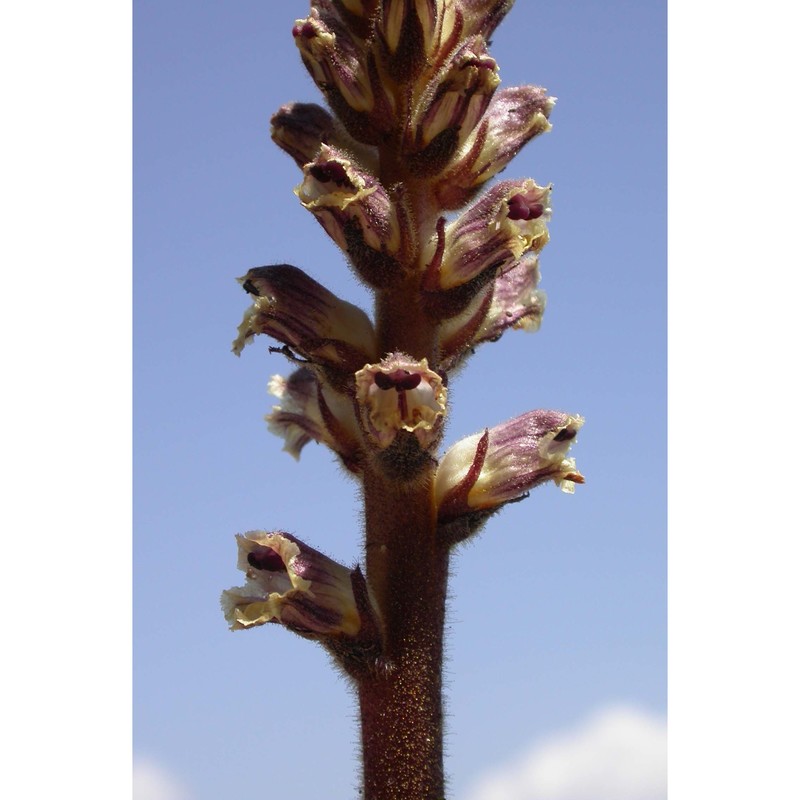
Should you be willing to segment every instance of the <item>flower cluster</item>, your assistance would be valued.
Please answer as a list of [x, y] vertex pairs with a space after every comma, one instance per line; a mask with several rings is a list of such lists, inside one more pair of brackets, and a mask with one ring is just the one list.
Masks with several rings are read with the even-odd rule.
[[[539, 255], [549, 238], [551, 188], [524, 177], [485, 186], [528, 141], [548, 130], [555, 100], [540, 86], [500, 87], [499, 66], [489, 52], [489, 37], [513, 4], [510, 0], [312, 0], [309, 16], [295, 22], [292, 32], [303, 62], [331, 111], [310, 103], [285, 104], [272, 118], [271, 139], [297, 163], [302, 175], [294, 192], [346, 257], [355, 275], [375, 293], [375, 322], [364, 311], [341, 299], [294, 265], [282, 264], [253, 268], [239, 281], [252, 298], [232, 347], [237, 355], [258, 335], [267, 334], [295, 367], [289, 377], [273, 376], [268, 389], [280, 401], [267, 417], [270, 429], [285, 439], [285, 449], [296, 458], [310, 441], [325, 444], [357, 481], [378, 474], [385, 485], [428, 485], [441, 536], [452, 544], [477, 530], [488, 516], [548, 480], [569, 491], [584, 480], [567, 454], [583, 421], [578, 415], [536, 410], [463, 439], [442, 455], [438, 453], [448, 412], [448, 376], [463, 365], [478, 345], [498, 340], [508, 329], [538, 330], [546, 300], [539, 287]], [[225, 614], [234, 630], [274, 621], [330, 645], [334, 641], [372, 648], [382, 623], [360, 571], [343, 568], [285, 533], [251, 533], [239, 538], [239, 566], [247, 573], [247, 585], [224, 593]]]

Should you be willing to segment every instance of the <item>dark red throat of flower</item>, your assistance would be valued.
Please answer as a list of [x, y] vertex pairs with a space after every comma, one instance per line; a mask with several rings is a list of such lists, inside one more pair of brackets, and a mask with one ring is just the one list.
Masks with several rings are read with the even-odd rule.
[[258, 570], [263, 570], [273, 572], [285, 571], [285, 566], [283, 560], [279, 554], [271, 548], [264, 546], [259, 546], [253, 551], [248, 553], [247, 560], [249, 565]]
[[554, 436], [553, 441], [559, 442], [572, 440], [577, 434], [577, 430], [569, 428], [564, 428], [558, 433]]
[[353, 186], [347, 175], [344, 167], [341, 164], [331, 161], [325, 163], [312, 165], [309, 169], [310, 174], [317, 180], [323, 183], [332, 182], [339, 186]]
[[523, 194], [516, 194], [507, 200], [508, 208], [508, 218], [512, 220], [523, 220], [527, 221], [541, 217], [544, 212], [544, 206], [540, 203], [528, 203]]

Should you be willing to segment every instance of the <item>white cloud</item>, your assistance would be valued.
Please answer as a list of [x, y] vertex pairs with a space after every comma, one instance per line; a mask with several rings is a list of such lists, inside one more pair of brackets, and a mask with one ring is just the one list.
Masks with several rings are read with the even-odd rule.
[[520, 756], [503, 767], [487, 773], [468, 795], [468, 800], [667, 800], [666, 720], [627, 706], [614, 706], [601, 710], [573, 729], [538, 742]]
[[189, 795], [176, 779], [163, 768], [149, 759], [135, 759], [133, 767], [133, 800], [188, 800]]

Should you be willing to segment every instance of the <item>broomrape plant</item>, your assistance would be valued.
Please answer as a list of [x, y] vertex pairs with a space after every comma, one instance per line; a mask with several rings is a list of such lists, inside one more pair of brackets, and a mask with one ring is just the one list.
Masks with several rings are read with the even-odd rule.
[[289, 376], [273, 376], [268, 389], [279, 401], [266, 420], [296, 459], [310, 440], [326, 444], [360, 485], [365, 509], [364, 568], [342, 566], [285, 531], [253, 531], [237, 536], [239, 568], [247, 575], [245, 585], [223, 592], [223, 611], [233, 631], [276, 623], [321, 644], [350, 679], [359, 700], [365, 800], [442, 800], [445, 795], [442, 750], [442, 648], [448, 563], [454, 546], [477, 533], [492, 515], [547, 481], [570, 493], [583, 480], [568, 452], [584, 420], [577, 415], [540, 409], [481, 430], [438, 453], [448, 415], [448, 381], [481, 343], [498, 341], [508, 329], [537, 330], [546, 304], [539, 283], [538, 254], [547, 242], [551, 189], [524, 177], [486, 185], [528, 141], [549, 130], [554, 98], [535, 85], [501, 89], [497, 63], [488, 53], [488, 39], [514, 0], [312, 0], [309, 17], [296, 21], [292, 31], [302, 60], [331, 109], [297, 102], [282, 107], [272, 118], [272, 140], [297, 162], [302, 174], [295, 193], [345, 255], [353, 271], [374, 292], [374, 317], [335, 295], [294, 265], [280, 264], [253, 268], [239, 280], [251, 299], [232, 349], [237, 354], [260, 333], [269, 335], [293, 366]]

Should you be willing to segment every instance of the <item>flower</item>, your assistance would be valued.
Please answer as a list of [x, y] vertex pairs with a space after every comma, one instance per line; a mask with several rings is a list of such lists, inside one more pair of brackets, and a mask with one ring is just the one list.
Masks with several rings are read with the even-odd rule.
[[339, 122], [320, 106], [312, 103], [289, 103], [284, 105], [272, 116], [270, 133], [273, 141], [290, 156], [300, 168], [317, 158], [323, 143], [332, 146], [338, 150], [356, 154], [360, 163], [377, 168], [377, 154], [374, 148], [358, 143], [347, 133]]
[[366, 42], [369, 32], [369, 21], [359, 16], [357, 4], [352, 3], [350, 8], [338, 6], [330, 0], [312, 0], [309, 18], [296, 20], [292, 31], [302, 59], [312, 78], [326, 97], [332, 109], [353, 137], [366, 144], [378, 144], [386, 134], [395, 127], [395, 100], [383, 81], [372, 49]]
[[504, 169], [525, 144], [539, 134], [550, 131], [552, 127], [548, 120], [556, 101], [555, 97], [548, 97], [545, 89], [534, 86], [502, 88], [495, 92], [482, 119], [447, 168], [436, 181], [434, 188], [435, 195], [442, 209], [447, 210], [457, 209], [470, 200], [485, 182]]
[[253, 305], [246, 311], [232, 348], [236, 356], [258, 334], [267, 334], [289, 346], [313, 362], [351, 372], [374, 355], [376, 350], [375, 333], [369, 317], [359, 308], [339, 298], [298, 268], [287, 264], [256, 267], [239, 280], [246, 291], [254, 297]]
[[531, 489], [547, 481], [554, 481], [564, 491], [572, 493], [575, 484], [584, 482], [583, 476], [577, 471], [574, 460], [565, 456], [584, 421], [581, 417], [560, 412], [539, 410], [526, 413], [495, 427], [462, 439], [450, 448], [441, 459], [435, 476], [434, 491], [440, 522], [448, 522], [461, 516], [494, 510], [525, 495]]
[[438, 373], [429, 369], [427, 359], [418, 361], [402, 353], [394, 353], [387, 356], [378, 364], [368, 364], [355, 374], [356, 388], [356, 400], [361, 412], [361, 418], [364, 429], [371, 439], [381, 449], [385, 449], [394, 442], [399, 431], [412, 432], [423, 450], [428, 450], [438, 442], [446, 407], [447, 391]]
[[334, 92], [356, 112], [371, 111], [374, 105], [374, 97], [368, 76], [362, 65], [364, 59], [363, 51], [331, 4], [318, 2], [312, 7], [308, 18], [296, 20], [292, 32], [304, 63], [319, 88], [329, 96]]
[[382, 58], [389, 72], [396, 81], [407, 83], [413, 82], [423, 68], [428, 75], [437, 72], [446, 58], [463, 37], [463, 13], [457, 0], [383, 0], [376, 27], [382, 51]]
[[440, 349], [443, 368], [449, 371], [455, 368], [480, 343], [497, 341], [507, 329], [512, 328], [533, 332], [539, 329], [546, 304], [546, 294], [537, 288], [539, 281], [538, 256], [529, 253], [510, 269], [498, 275], [473, 301], [463, 313], [442, 323], [440, 329]]
[[504, 181], [497, 184], [476, 203], [444, 230], [444, 249], [436, 236], [427, 245], [428, 265], [424, 283], [428, 291], [447, 290], [467, 283], [487, 271], [508, 269], [528, 251], [540, 251], [549, 239], [546, 223], [550, 217], [550, 187], [539, 187], [531, 178], [520, 181]]
[[355, 268], [367, 282], [372, 282], [387, 269], [399, 268], [391, 257], [398, 251], [401, 241], [400, 224], [395, 206], [385, 189], [371, 173], [363, 169], [342, 152], [323, 144], [316, 160], [303, 166], [304, 180], [294, 191], [305, 208], [312, 212], [337, 245], [348, 254]]
[[356, 637], [362, 629], [362, 617], [372, 611], [357, 600], [364, 592], [354, 589], [354, 584], [364, 582], [359, 569], [352, 570], [337, 563], [285, 532], [253, 531], [237, 536], [238, 556], [237, 566], [248, 577], [245, 585], [224, 591], [221, 598], [224, 615], [233, 631], [262, 625], [269, 622], [278, 623], [307, 638], [322, 639], [335, 636]]
[[349, 399], [319, 381], [312, 370], [304, 367], [292, 373], [288, 379], [276, 374], [269, 381], [268, 391], [280, 401], [266, 417], [269, 429], [273, 433], [285, 439], [284, 450], [298, 461], [302, 449], [312, 440], [326, 445], [338, 455], [347, 469], [357, 475], [362, 469], [361, 445], [358, 426], [352, 403]]
[[442, 169], [479, 122], [500, 82], [496, 61], [487, 54], [485, 40], [479, 35], [464, 42], [449, 59], [447, 64], [427, 86], [412, 118], [404, 148], [415, 171], [429, 175]]

